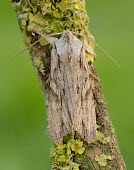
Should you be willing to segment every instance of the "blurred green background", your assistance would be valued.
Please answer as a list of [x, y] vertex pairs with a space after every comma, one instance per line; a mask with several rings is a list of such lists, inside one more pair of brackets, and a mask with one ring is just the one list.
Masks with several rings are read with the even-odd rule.
[[[28, 52], [26, 52], [10, 62], [10, 58], [25, 48], [14, 10], [6, 0], [0, 2], [0, 170], [50, 170], [52, 161], [49, 158], [49, 150], [52, 145], [47, 128], [46, 114], [44, 101], [36, 73], [32, 65]], [[130, 0], [124, 1], [120, 0], [116, 1], [110, 0], [109, 1], [103, 0], [99, 1], [91, 0], [86, 0], [87, 4], [87, 9], [90, 19], [89, 30], [95, 37], [97, 43], [120, 63], [121, 68], [119, 70], [115, 64], [100, 51], [95, 48], [97, 55], [95, 63], [100, 79], [103, 91], [106, 99], [113, 124], [116, 130], [116, 133], [120, 148], [127, 166], [127, 170], [133, 170], [134, 168], [133, 162], [134, 150], [134, 89], [134, 49], [133, 45], [134, 37], [134, 1]]]

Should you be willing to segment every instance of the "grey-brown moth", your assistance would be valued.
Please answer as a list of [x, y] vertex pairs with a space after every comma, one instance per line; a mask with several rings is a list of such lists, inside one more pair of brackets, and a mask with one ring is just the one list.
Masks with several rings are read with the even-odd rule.
[[[84, 43], [78, 39], [69, 31], [64, 31], [61, 38], [53, 43], [51, 54], [51, 64], [50, 83], [50, 87], [48, 107], [48, 120], [50, 135], [52, 140], [55, 144], [59, 144], [63, 141], [63, 137], [69, 134], [73, 134], [76, 132], [89, 143], [95, 139], [96, 135], [96, 122], [95, 105], [93, 97], [92, 88], [92, 84], [91, 76], [90, 67], [87, 61], [86, 54], [86, 49]], [[91, 48], [88, 48], [88, 52], [95, 55]]]
[[[47, 36], [37, 31], [32, 30], [43, 37], [35, 42], [12, 58], [15, 57], [39, 42], [40, 41], [45, 38], [48, 42], [52, 44], [51, 57], [50, 87], [49, 95], [46, 100], [48, 115], [47, 114], [48, 119], [49, 129], [51, 138], [54, 144], [58, 144], [63, 141], [63, 137], [69, 134], [73, 134], [76, 132], [89, 143], [95, 139], [96, 135], [96, 122], [95, 105], [92, 91], [94, 84], [92, 77], [96, 78], [92, 75], [90, 66], [87, 61], [86, 52], [96, 56], [94, 52], [91, 47], [87, 46], [81, 41], [73, 35], [73, 33], [82, 36], [88, 38], [80, 34], [66, 30], [61, 33], [57, 33], [51, 34]], [[95, 43], [89, 39], [92, 43], [116, 63], [119, 68], [119, 64], [101, 48]], [[51, 36], [57, 35], [62, 35], [60, 39]]]

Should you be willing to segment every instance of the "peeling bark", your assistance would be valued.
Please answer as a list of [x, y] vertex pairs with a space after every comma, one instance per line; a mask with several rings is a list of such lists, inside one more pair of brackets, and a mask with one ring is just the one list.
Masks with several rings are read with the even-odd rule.
[[[109, 114], [105, 100], [101, 89], [100, 82], [93, 77], [98, 77], [93, 63], [94, 59], [94, 55], [86, 53], [86, 55], [90, 70], [93, 76], [90, 77], [92, 83], [94, 87], [91, 90], [93, 97], [93, 101], [95, 108], [96, 116], [97, 132], [97, 136], [93, 142], [89, 144], [81, 139], [79, 139], [79, 135], [75, 134], [74, 139], [71, 138], [72, 144], [73, 146], [66, 155], [61, 155], [64, 153], [60, 153], [60, 155], [54, 155], [54, 157], [59, 156], [68, 156], [66, 165], [59, 161], [55, 162], [55, 168], [53, 165], [53, 169], [67, 169], [76, 169], [87, 170], [92, 169], [99, 170], [104, 169], [108, 170], [113, 169], [125, 170], [126, 167], [119, 149], [115, 133]], [[34, 30], [41, 32], [47, 35], [51, 33], [55, 33], [62, 32], [67, 29], [71, 31], [77, 32], [89, 37], [93, 40], [93, 36], [88, 32], [88, 18], [85, 7], [85, 0], [42, 0], [44, 1], [38, 0], [10, 0], [16, 12], [18, 21], [23, 35], [25, 44], [28, 46], [40, 38], [38, 34], [31, 32]], [[48, 81], [50, 75], [51, 61], [51, 51], [52, 47], [47, 41], [43, 40], [35, 46], [30, 49], [31, 58], [39, 78], [44, 96], [46, 99], [49, 95], [49, 89], [50, 89]], [[67, 140], [68, 136], [63, 143], [62, 149], [68, 150], [66, 148], [68, 145]], [[94, 45], [88, 42], [84, 42], [88, 45], [93, 49]], [[74, 149], [74, 143], [78, 145]], [[79, 40], [83, 38], [78, 36]], [[56, 148], [61, 149], [57, 145]], [[61, 36], [57, 36], [58, 39]], [[57, 158], [54, 159], [57, 160]]]

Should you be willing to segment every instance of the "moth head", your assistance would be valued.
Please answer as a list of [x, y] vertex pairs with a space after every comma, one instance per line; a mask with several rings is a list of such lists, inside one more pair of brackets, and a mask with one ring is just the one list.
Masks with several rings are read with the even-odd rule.
[[68, 30], [64, 30], [63, 32], [63, 36], [62, 34], [63, 38], [64, 38], [68, 41], [66, 42], [70, 42], [74, 36], [73, 36], [72, 32]]

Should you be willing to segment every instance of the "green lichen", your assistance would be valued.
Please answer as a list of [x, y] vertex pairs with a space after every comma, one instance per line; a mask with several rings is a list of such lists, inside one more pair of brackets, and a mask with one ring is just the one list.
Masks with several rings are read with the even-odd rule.
[[70, 162], [69, 165], [64, 167], [58, 166], [55, 164], [52, 165], [52, 169], [50, 170], [79, 170], [79, 164], [72, 162]]
[[35, 23], [43, 27], [44, 25], [44, 27], [48, 25], [48, 21], [46, 21], [45, 17], [44, 19], [41, 13], [39, 12], [36, 14], [29, 13], [29, 18], [30, 22], [29, 26], [31, 23]]
[[93, 63], [95, 59], [94, 56], [86, 52], [87, 61]]
[[56, 148], [52, 148], [50, 153], [50, 157], [53, 158], [54, 158], [54, 165], [57, 165], [58, 168], [72, 170], [79, 170], [79, 167], [80, 165], [74, 162], [74, 154], [82, 155], [84, 153], [85, 149], [83, 146], [83, 142], [81, 138], [79, 136], [76, 140], [74, 137], [74, 135], [70, 135], [72, 136], [68, 136], [64, 138], [64, 143], [59, 144], [54, 147]]
[[42, 63], [40, 55], [39, 57], [34, 57], [33, 60], [34, 63], [39, 69], [40, 67], [42, 64]]
[[42, 60], [40, 56], [39, 57], [35, 57], [33, 58], [33, 62], [37, 67], [40, 72], [44, 75], [45, 75], [44, 70], [44, 65]]
[[30, 46], [31, 44], [31, 36], [27, 36], [27, 32], [25, 31], [23, 31], [22, 36], [23, 34], [23, 38], [25, 45]]
[[19, 9], [21, 4], [21, 0], [19, 1], [14, 1], [14, 2], [11, 0], [9, 0], [9, 1], [15, 9]]
[[100, 166], [106, 166], [107, 164], [107, 160], [112, 160], [111, 156], [108, 156], [103, 154], [98, 156], [97, 154], [95, 157], [95, 161], [97, 161]]
[[115, 130], [116, 129], [112, 128], [112, 133], [115, 134]]
[[106, 137], [100, 132], [97, 130], [97, 135], [95, 141], [94, 139], [94, 143], [97, 141], [99, 141], [104, 144], [106, 144], [110, 142], [110, 136]]

